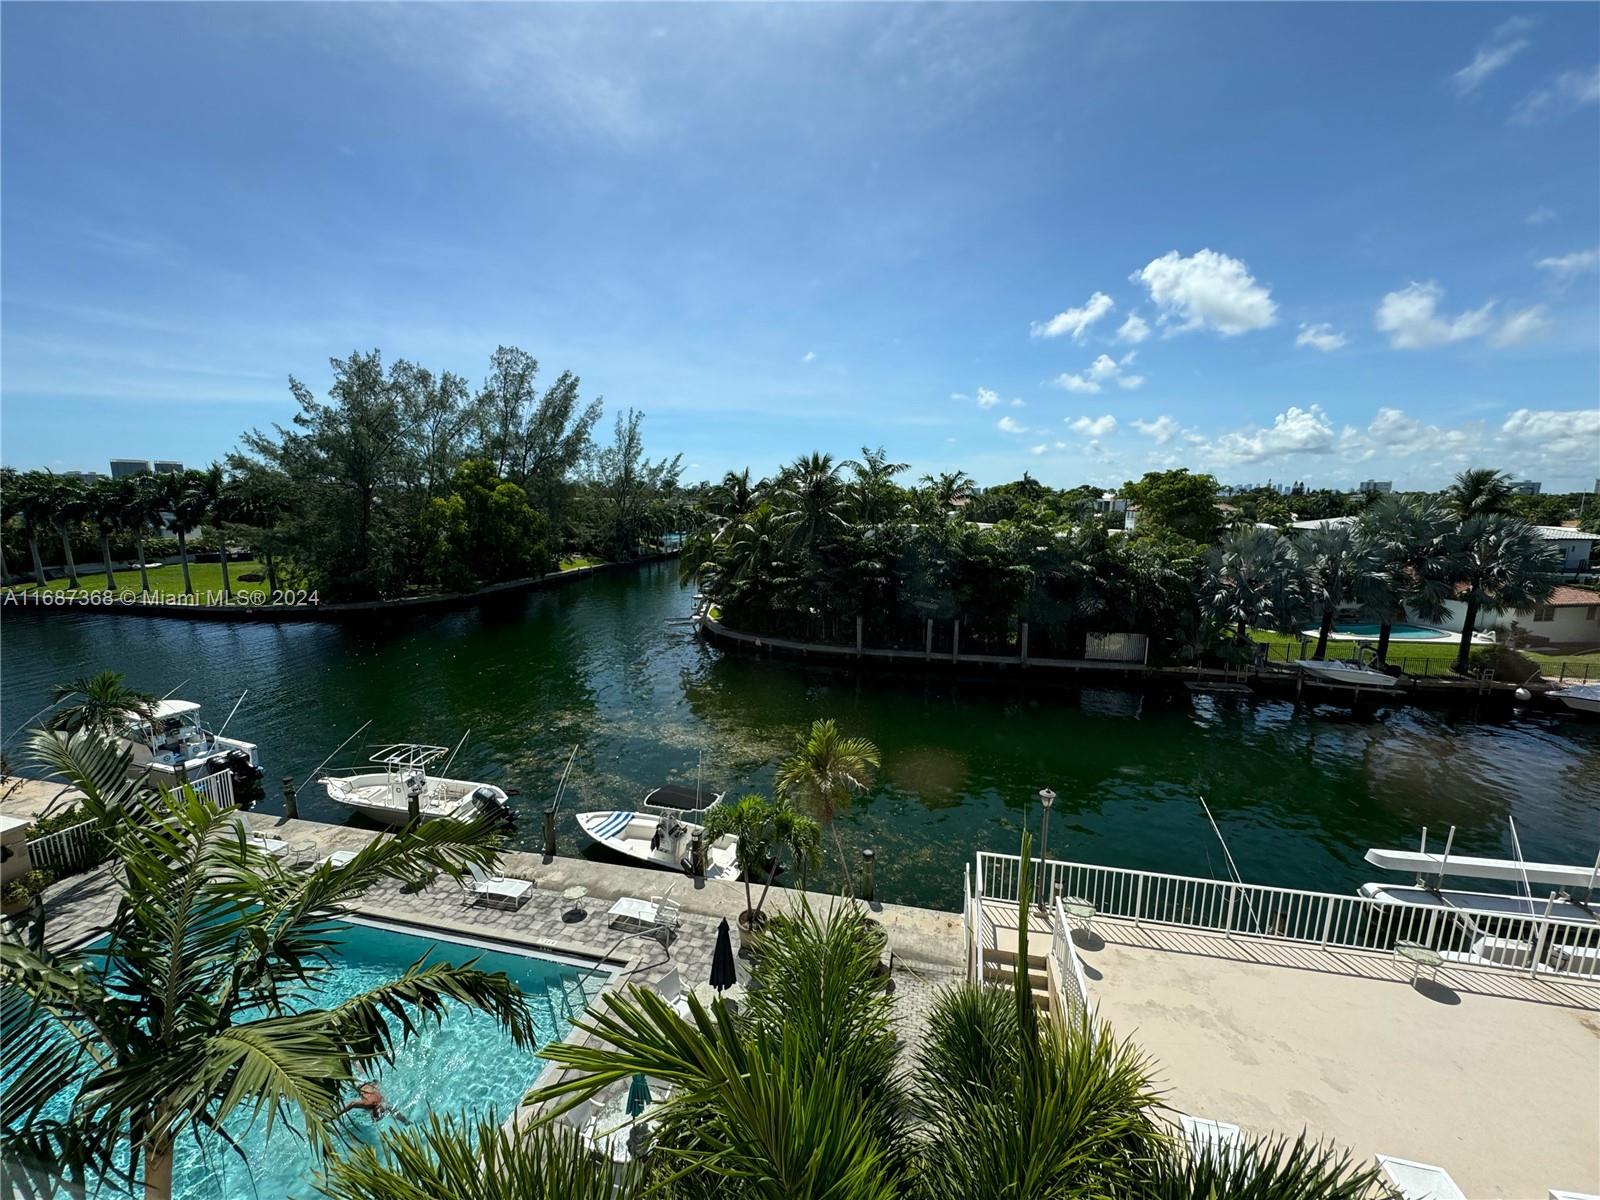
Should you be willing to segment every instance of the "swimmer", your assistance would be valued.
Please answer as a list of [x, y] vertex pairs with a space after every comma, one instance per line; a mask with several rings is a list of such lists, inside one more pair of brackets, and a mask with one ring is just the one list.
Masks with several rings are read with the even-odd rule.
[[376, 1083], [370, 1081], [360, 1084], [357, 1089], [358, 1098], [341, 1108], [340, 1116], [357, 1109], [365, 1109], [370, 1112], [374, 1121], [379, 1121], [384, 1115], [391, 1115], [403, 1123], [410, 1123], [403, 1113], [391, 1106]]

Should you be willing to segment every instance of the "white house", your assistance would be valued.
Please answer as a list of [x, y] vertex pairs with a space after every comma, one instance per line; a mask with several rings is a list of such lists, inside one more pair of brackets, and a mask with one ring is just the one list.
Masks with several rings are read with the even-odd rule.
[[1563, 560], [1558, 570], [1573, 572], [1589, 570], [1595, 563], [1594, 545], [1600, 541], [1600, 535], [1566, 527], [1541, 525], [1533, 527], [1540, 537], [1552, 543], [1562, 552]]
[[[1591, 646], [1600, 645], [1600, 590], [1561, 585], [1555, 588], [1548, 603], [1536, 609], [1517, 611], [1509, 614], [1496, 610], [1481, 611], [1475, 626], [1481, 631], [1497, 626], [1506, 627], [1514, 620], [1521, 631], [1550, 643]], [[1465, 616], [1465, 602], [1458, 600], [1445, 601], [1446, 616], [1437, 625], [1454, 632], [1461, 631]]]

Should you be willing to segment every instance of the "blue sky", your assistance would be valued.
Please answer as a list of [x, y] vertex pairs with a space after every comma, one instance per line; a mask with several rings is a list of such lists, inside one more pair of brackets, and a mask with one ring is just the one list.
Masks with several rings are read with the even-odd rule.
[[1592, 487], [1600, 465], [1600, 15], [1596, 5], [736, 6], [22, 5], [4, 5], [0, 452], [13, 465], [103, 469], [110, 456], [220, 458], [245, 428], [290, 417], [289, 373], [323, 391], [329, 356], [372, 347], [481, 380], [492, 347], [509, 342], [583, 378], [585, 394], [644, 410], [652, 450], [684, 453], [691, 478], [880, 442], [920, 472], [962, 466], [987, 483], [1031, 473], [1053, 484], [1115, 483], [1148, 469], [1183, 464], [1236, 481], [1438, 484], [1467, 462], [1499, 465], [1552, 487]]

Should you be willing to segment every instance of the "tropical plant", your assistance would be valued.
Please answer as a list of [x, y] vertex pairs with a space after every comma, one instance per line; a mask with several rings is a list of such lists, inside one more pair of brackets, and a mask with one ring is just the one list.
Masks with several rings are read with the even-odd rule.
[[[9, 1059], [22, 1066], [5, 1080], [0, 1151], [32, 1172], [71, 1177], [118, 1175], [142, 1183], [146, 1200], [171, 1196], [175, 1141], [184, 1134], [212, 1131], [229, 1147], [240, 1121], [291, 1122], [317, 1150], [328, 1150], [342, 1089], [373, 1062], [392, 1063], [401, 1044], [459, 1002], [494, 1016], [520, 1045], [532, 1044], [535, 1030], [519, 989], [504, 975], [444, 962], [416, 963], [395, 980], [375, 986], [328, 1009], [306, 1007], [306, 986], [329, 968], [339, 930], [338, 911], [384, 879], [419, 885], [439, 871], [458, 878], [472, 866], [493, 866], [497, 835], [491, 822], [431, 821], [371, 842], [345, 866], [291, 872], [249, 845], [230, 814], [215, 810], [189, 790], [146, 792], [125, 778], [130, 755], [91, 733], [38, 733], [31, 744], [40, 762], [77, 788], [116, 854], [116, 906], [103, 948], [57, 952], [28, 950], [8, 934], [0, 939], [0, 1025]], [[47, 1106], [64, 1092], [73, 1097], [66, 1116], [48, 1116]]]
[[50, 474], [43, 471], [16, 472], [7, 468], [4, 484], [4, 498], [7, 515], [14, 515], [22, 522], [30, 554], [36, 586], [43, 589], [46, 581], [38, 540], [40, 531], [51, 522], [53, 510], [53, 491]]
[[835, 720], [828, 718], [814, 721], [808, 732], [797, 739], [794, 753], [780, 765], [775, 781], [775, 792], [781, 798], [797, 801], [811, 810], [822, 827], [830, 829], [852, 896], [855, 891], [853, 877], [836, 820], [854, 795], [870, 788], [875, 771], [882, 765], [878, 748], [868, 739], [843, 737]]
[[858, 524], [870, 527], [878, 525], [892, 515], [898, 491], [893, 482], [894, 477], [907, 469], [909, 464], [890, 461], [882, 446], [875, 449], [863, 446], [860, 459], [846, 461], [843, 465], [851, 471], [852, 476], [847, 488], [853, 519]]
[[214, 466], [206, 470], [191, 470], [166, 476], [166, 499], [172, 514], [170, 526], [177, 539], [186, 596], [194, 594], [190, 569], [190, 559], [187, 537], [190, 530], [198, 528], [211, 518], [222, 486], [221, 469]]
[[129, 721], [153, 719], [155, 699], [154, 695], [124, 685], [122, 673], [106, 670], [91, 677], [84, 677], [53, 685], [51, 689], [52, 704], [57, 705], [46, 723], [48, 728], [73, 733], [86, 730], [103, 735], [110, 735]]
[[166, 478], [142, 473], [120, 481], [126, 522], [136, 533], [142, 594], [149, 594], [147, 536], [152, 529], [159, 533], [164, 528], [168, 501], [168, 489]]
[[1216, 506], [1218, 481], [1210, 474], [1192, 474], [1186, 469], [1179, 469], [1146, 473], [1140, 480], [1126, 482], [1119, 494], [1138, 508], [1138, 528], [1160, 528], [1192, 541], [1210, 542], [1221, 523], [1221, 515]]
[[123, 493], [118, 481], [104, 479], [94, 482], [87, 491], [85, 509], [98, 534], [105, 577], [105, 590], [115, 590], [116, 584], [110, 544], [110, 537], [124, 530], [126, 522]]
[[1499, 513], [1467, 519], [1456, 528], [1449, 564], [1456, 586], [1456, 598], [1465, 605], [1460, 642], [1453, 669], [1466, 673], [1477, 620], [1483, 610], [1517, 611], [1534, 608], [1547, 600], [1555, 584], [1561, 553], [1526, 521]]
[[1291, 545], [1283, 535], [1271, 530], [1248, 528], [1230, 531], [1208, 555], [1208, 569], [1201, 597], [1219, 619], [1234, 627], [1236, 640], [1247, 645], [1250, 627], [1289, 628], [1300, 607], [1302, 574]]
[[1423, 621], [1436, 622], [1444, 618], [1444, 601], [1449, 598], [1451, 581], [1446, 566], [1450, 552], [1451, 524], [1442, 509], [1430, 497], [1382, 496], [1366, 509], [1360, 519], [1363, 560], [1356, 579], [1355, 596], [1363, 612], [1380, 624], [1375, 658], [1379, 667], [1385, 666], [1394, 623], [1413, 613]]
[[1490, 468], [1471, 468], [1458, 473], [1453, 483], [1442, 495], [1442, 501], [1447, 511], [1459, 522], [1505, 512], [1511, 497], [1509, 474]]
[[80, 585], [71, 543], [72, 530], [87, 514], [88, 508], [84, 486], [78, 479], [56, 476], [50, 472], [45, 472], [49, 477], [49, 489], [50, 519], [60, 538], [69, 587], [76, 590]]
[[1133, 1193], [1145, 1200], [1368, 1200], [1380, 1187], [1376, 1166], [1363, 1166], [1352, 1159], [1348, 1151], [1311, 1140], [1303, 1133], [1292, 1142], [1282, 1137], [1264, 1137], [1250, 1140], [1231, 1153], [1196, 1152], [1175, 1145], [1149, 1158]]
[[[706, 839], [711, 842], [730, 834], [738, 839], [738, 859], [746, 895], [746, 911], [740, 922], [748, 928], [758, 927], [764, 918], [762, 910], [773, 880], [786, 857], [803, 872], [815, 864], [820, 828], [815, 820], [801, 813], [784, 799], [770, 799], [758, 794], [748, 794], [734, 803], [715, 806], [705, 815], [704, 830]], [[758, 876], [762, 881], [760, 896], [752, 900], [752, 880]]]
[[1293, 543], [1294, 554], [1301, 565], [1301, 575], [1311, 607], [1320, 617], [1319, 631], [1313, 658], [1323, 660], [1337, 613], [1352, 592], [1362, 567], [1365, 551], [1357, 528], [1348, 523], [1334, 524], [1325, 522], [1300, 534]]

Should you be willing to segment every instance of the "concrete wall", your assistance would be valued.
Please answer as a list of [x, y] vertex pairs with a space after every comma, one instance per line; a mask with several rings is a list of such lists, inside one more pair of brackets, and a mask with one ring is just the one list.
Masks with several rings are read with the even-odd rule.
[[[1476, 631], [1484, 632], [1495, 626], [1508, 626], [1514, 620], [1521, 630], [1557, 643], [1574, 643], [1600, 645], [1600, 606], [1563, 606], [1551, 609], [1552, 621], [1536, 621], [1534, 611], [1520, 611], [1508, 614], [1497, 610], [1480, 611], [1476, 623]], [[1465, 616], [1465, 603], [1458, 601], [1447, 601], [1445, 618], [1436, 624], [1455, 633], [1461, 630]]]

